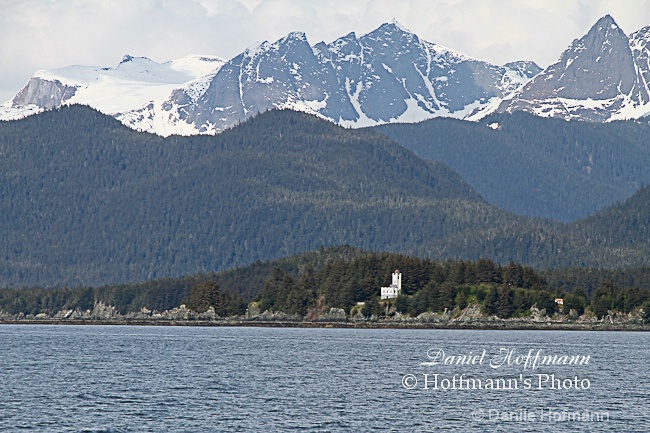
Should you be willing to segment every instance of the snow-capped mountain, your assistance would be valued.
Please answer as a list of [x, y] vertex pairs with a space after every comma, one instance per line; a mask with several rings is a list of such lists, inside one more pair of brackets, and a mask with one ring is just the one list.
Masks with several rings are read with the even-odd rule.
[[650, 25], [628, 37], [609, 15], [599, 20], [583, 38], [574, 41], [558, 60], [543, 71], [533, 62], [515, 62], [500, 66], [468, 57], [453, 50], [421, 39], [395, 22], [384, 24], [368, 34], [358, 37], [353, 32], [328, 44], [321, 42], [312, 46], [304, 33], [294, 32], [273, 43], [264, 42], [251, 47], [232, 59], [225, 61], [213, 56], [192, 56], [159, 64], [148, 59], [128, 56], [115, 68], [72, 66], [55, 70], [37, 72], [15, 98], [0, 107], [0, 120], [13, 119], [67, 104], [86, 104], [115, 117], [132, 128], [164, 135], [215, 134], [268, 109], [287, 108], [311, 113], [344, 126], [359, 127], [395, 122], [415, 122], [440, 116], [477, 120], [495, 112], [526, 111], [540, 116], [597, 121], [639, 118], [650, 113]]
[[23, 89], [10, 101], [0, 108], [0, 119], [19, 118], [28, 114], [58, 107], [65, 104], [82, 104], [89, 105], [107, 114], [118, 116], [139, 109], [144, 105], [167, 97], [172, 91], [180, 86], [194, 83], [202, 77], [215, 72], [224, 64], [224, 60], [214, 56], [189, 56], [160, 64], [145, 57], [134, 57], [126, 55], [116, 67], [71, 66], [52, 70], [43, 70], [36, 72]]
[[[358, 127], [393, 122], [414, 122], [438, 116], [462, 118], [474, 109], [488, 103], [492, 98], [504, 96], [520, 86], [540, 70], [536, 65], [501, 67], [467, 57], [452, 50], [422, 40], [393, 21], [359, 38], [351, 33], [329, 44], [321, 43], [311, 47], [304, 33], [293, 33], [273, 43], [266, 42], [250, 48], [225, 64], [212, 78], [207, 89], [197, 99], [189, 95], [191, 88], [180, 89], [149, 113], [149, 118], [164, 117], [165, 121], [180, 122], [192, 125], [202, 133], [219, 132], [257, 113], [276, 108], [289, 108], [311, 113], [345, 126]], [[131, 126], [142, 129], [142, 121], [136, 121]]]
[[311, 46], [304, 33], [292, 33], [274, 43], [264, 42], [248, 49], [225, 63], [214, 57], [194, 57], [158, 64], [145, 58], [126, 57], [116, 68], [69, 67], [51, 71], [39, 71], [19, 94], [0, 109], [0, 118], [14, 118], [66, 104], [87, 104], [119, 119], [128, 126], [162, 135], [178, 134], [217, 133], [242, 121], [257, 113], [276, 108], [289, 108], [311, 113], [345, 126], [358, 127], [393, 122], [414, 122], [438, 116], [463, 117], [494, 99], [505, 96], [519, 87], [542, 69], [530, 61], [500, 66], [470, 58], [450, 49], [425, 41], [393, 21], [361, 37], [351, 33], [329, 44], [321, 43]]
[[575, 119], [600, 122], [605, 121], [639, 118], [650, 113], [650, 66], [649, 57], [650, 25], [628, 37], [611, 16], [607, 15], [599, 20], [583, 38], [574, 41], [555, 63], [551, 65], [519, 89], [506, 97], [501, 101], [496, 101], [469, 118], [473, 120], [494, 112], [526, 111], [542, 117], [555, 117], [570, 120]]

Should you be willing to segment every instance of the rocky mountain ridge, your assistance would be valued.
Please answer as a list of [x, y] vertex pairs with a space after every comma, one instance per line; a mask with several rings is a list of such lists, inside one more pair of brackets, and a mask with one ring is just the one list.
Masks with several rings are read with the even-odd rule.
[[131, 128], [164, 136], [173, 135], [217, 134], [242, 122], [254, 115], [271, 109], [291, 109], [313, 114], [345, 127], [361, 127], [392, 123], [413, 123], [437, 117], [479, 120], [493, 113], [524, 111], [538, 116], [597, 122], [642, 118], [650, 113], [650, 25], [628, 37], [610, 15], [605, 15], [583, 37], [575, 40], [556, 62], [543, 70], [533, 62], [514, 62], [501, 66], [471, 58], [451, 49], [424, 40], [395, 22], [385, 24], [362, 36], [350, 33], [330, 43], [310, 44], [304, 32], [293, 32], [274, 42], [261, 42], [227, 61], [211, 56], [192, 56], [160, 64], [143, 57], [126, 56], [116, 68], [72, 66], [51, 71], [39, 71], [15, 97], [0, 107], [0, 120], [11, 120], [68, 104], [85, 104], [115, 117]]
[[582, 120], [598, 122], [639, 118], [650, 114], [649, 59], [650, 25], [628, 37], [610, 15], [599, 20], [583, 38], [574, 41], [559, 59], [519, 89], [469, 118], [478, 119], [494, 112], [505, 112], [524, 111], [543, 117], [554, 117], [569, 120]]
[[[462, 118], [495, 98], [505, 97], [539, 72], [540, 68], [532, 62], [515, 62], [500, 66], [470, 58], [453, 50], [421, 39], [394, 21], [360, 37], [351, 33], [328, 44], [321, 42], [311, 47], [304, 33], [294, 32], [273, 43], [265, 42], [249, 48], [226, 63], [215, 57], [199, 56], [158, 64], [148, 59], [127, 56], [117, 68], [69, 67], [51, 71], [39, 71], [15, 98], [0, 107], [0, 119], [12, 119], [69, 104], [85, 104], [115, 117], [132, 128], [167, 136], [172, 134], [189, 135], [218, 133], [258, 113], [273, 109], [293, 109], [313, 114], [344, 126], [359, 127], [394, 122], [414, 122], [438, 116]], [[178, 63], [193, 65], [185, 76], [179, 73]], [[130, 66], [130, 74], [123, 73]]]

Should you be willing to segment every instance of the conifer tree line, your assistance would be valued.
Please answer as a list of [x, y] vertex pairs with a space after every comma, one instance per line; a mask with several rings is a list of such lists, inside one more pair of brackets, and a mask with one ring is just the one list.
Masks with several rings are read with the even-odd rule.
[[197, 312], [203, 312], [212, 307], [217, 315], [224, 317], [242, 314], [246, 311], [246, 302], [239, 294], [221, 289], [214, 274], [204, 274], [183, 278], [166, 278], [135, 284], [96, 287], [62, 288], [30, 288], [12, 289], [8, 288], [0, 290], [0, 310], [10, 314], [36, 315], [40, 313], [55, 314], [60, 311], [73, 310], [87, 311], [93, 309], [98, 302], [115, 307], [119, 313], [125, 314], [139, 311], [144, 308], [153, 311], [171, 310], [183, 305]]
[[[584, 286], [578, 284], [571, 288], [550, 285], [540, 272], [530, 267], [511, 262], [506, 265], [499, 265], [488, 259], [438, 261], [385, 253], [377, 253], [347, 261], [340, 260], [329, 264], [318, 271], [307, 268], [297, 276], [278, 268], [274, 269], [257, 298], [261, 310], [273, 310], [293, 314], [305, 315], [318, 303], [328, 307], [344, 308], [348, 314], [359, 302], [365, 303], [361, 313], [367, 317], [385, 315], [387, 302], [399, 313], [415, 316], [425, 312], [440, 312], [466, 308], [470, 304], [480, 304], [483, 313], [504, 318], [527, 316], [534, 305], [550, 316], [561, 309], [566, 313], [573, 309], [580, 316], [588, 309], [601, 319], [611, 311], [629, 313], [640, 307], [650, 313], [650, 292], [647, 285], [650, 281], [650, 269], [630, 270], [631, 274], [644, 275], [636, 280], [643, 280], [644, 286], [620, 287], [611, 278], [607, 278], [596, 288], [589, 284]], [[383, 302], [379, 299], [380, 287], [389, 284], [391, 272], [398, 268], [402, 274], [402, 295], [393, 300]], [[559, 283], [572, 277], [575, 282], [581, 281], [579, 274], [588, 270], [575, 269], [571, 272], [565, 270], [562, 278], [555, 278]], [[562, 308], [555, 302], [558, 297], [564, 300]], [[601, 277], [608, 277], [607, 272], [601, 272]], [[553, 271], [546, 272], [553, 276]]]
[[[183, 278], [164, 278], [143, 283], [96, 287], [0, 289], [0, 311], [12, 314], [52, 314], [66, 310], [92, 310], [97, 303], [114, 306], [122, 314], [139, 311], [144, 308], [154, 311], [172, 310], [183, 304], [197, 312], [203, 312], [212, 307], [217, 315], [224, 317], [244, 314], [249, 302], [257, 300], [259, 309], [305, 316], [318, 309], [322, 312], [332, 307], [342, 308], [348, 313], [363, 301], [362, 315], [380, 317], [390, 310], [415, 317], [424, 312], [442, 312], [478, 304], [484, 314], [505, 318], [527, 316], [533, 304], [550, 315], [560, 310], [555, 298], [563, 298], [563, 314], [573, 310], [580, 316], [588, 310], [601, 319], [611, 311], [627, 313], [642, 309], [650, 321], [650, 268], [646, 267], [621, 270], [600, 270], [585, 268], [540, 271], [531, 267], [512, 262], [502, 265], [487, 259], [473, 261], [425, 259], [391, 253], [370, 253], [350, 247], [325, 248], [276, 261], [259, 262], [249, 266], [219, 273], [201, 274]], [[380, 287], [388, 285], [395, 268], [402, 272], [402, 295], [390, 301], [380, 301]]]

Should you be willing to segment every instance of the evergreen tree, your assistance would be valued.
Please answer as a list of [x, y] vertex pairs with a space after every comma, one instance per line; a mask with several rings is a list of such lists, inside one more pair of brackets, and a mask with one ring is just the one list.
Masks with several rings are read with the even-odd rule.
[[502, 286], [499, 290], [498, 297], [498, 304], [497, 313], [499, 317], [504, 318], [508, 318], [512, 316], [515, 310], [514, 307], [514, 291], [510, 287], [506, 286]]
[[186, 302], [187, 308], [199, 312], [205, 312], [212, 306], [216, 311], [218, 310], [222, 311], [225, 306], [225, 299], [217, 283], [213, 281], [205, 281], [207, 282], [199, 283], [191, 288], [189, 297]]
[[598, 318], [602, 318], [608, 314], [608, 310], [612, 309], [612, 305], [614, 301], [615, 294], [617, 290], [614, 283], [610, 278], [602, 283], [602, 285], [595, 291], [591, 300], [591, 306], [594, 313]]
[[571, 309], [576, 311], [578, 315], [582, 315], [584, 313], [586, 305], [586, 299], [577, 293], [570, 293], [563, 297], [563, 307], [564, 313], [569, 313]]
[[369, 319], [373, 314], [377, 317], [382, 315], [382, 309], [376, 297], [371, 297], [365, 304], [362, 310], [362, 314]]
[[455, 278], [453, 275], [449, 276], [455, 279], [444, 283], [440, 286], [439, 293], [440, 304], [442, 307], [442, 309], [446, 309], [451, 310], [456, 306], [455, 302], [457, 291], [456, 287]]
[[503, 284], [511, 288], [524, 287], [524, 272], [522, 266], [511, 261], [510, 261], [503, 271]]
[[483, 313], [489, 315], [497, 315], [499, 307], [499, 295], [495, 288], [490, 288], [488, 291], [484, 302], [482, 308]]
[[541, 291], [535, 291], [532, 296], [535, 303], [540, 310], [544, 309], [549, 316], [554, 314], [557, 310], [557, 305], [555, 301], [555, 297], [547, 291], [543, 290]]
[[410, 307], [410, 299], [407, 297], [409, 296], [401, 295], [395, 299], [395, 308], [397, 312], [404, 314], [408, 312]]

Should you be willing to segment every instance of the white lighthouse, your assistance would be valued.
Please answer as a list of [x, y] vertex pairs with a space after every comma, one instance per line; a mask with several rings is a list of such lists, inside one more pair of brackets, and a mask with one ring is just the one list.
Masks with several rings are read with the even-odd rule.
[[401, 292], [401, 280], [402, 276], [399, 270], [397, 268], [392, 275], [392, 284], [388, 287], [381, 287], [381, 299], [389, 299], [396, 298]]

